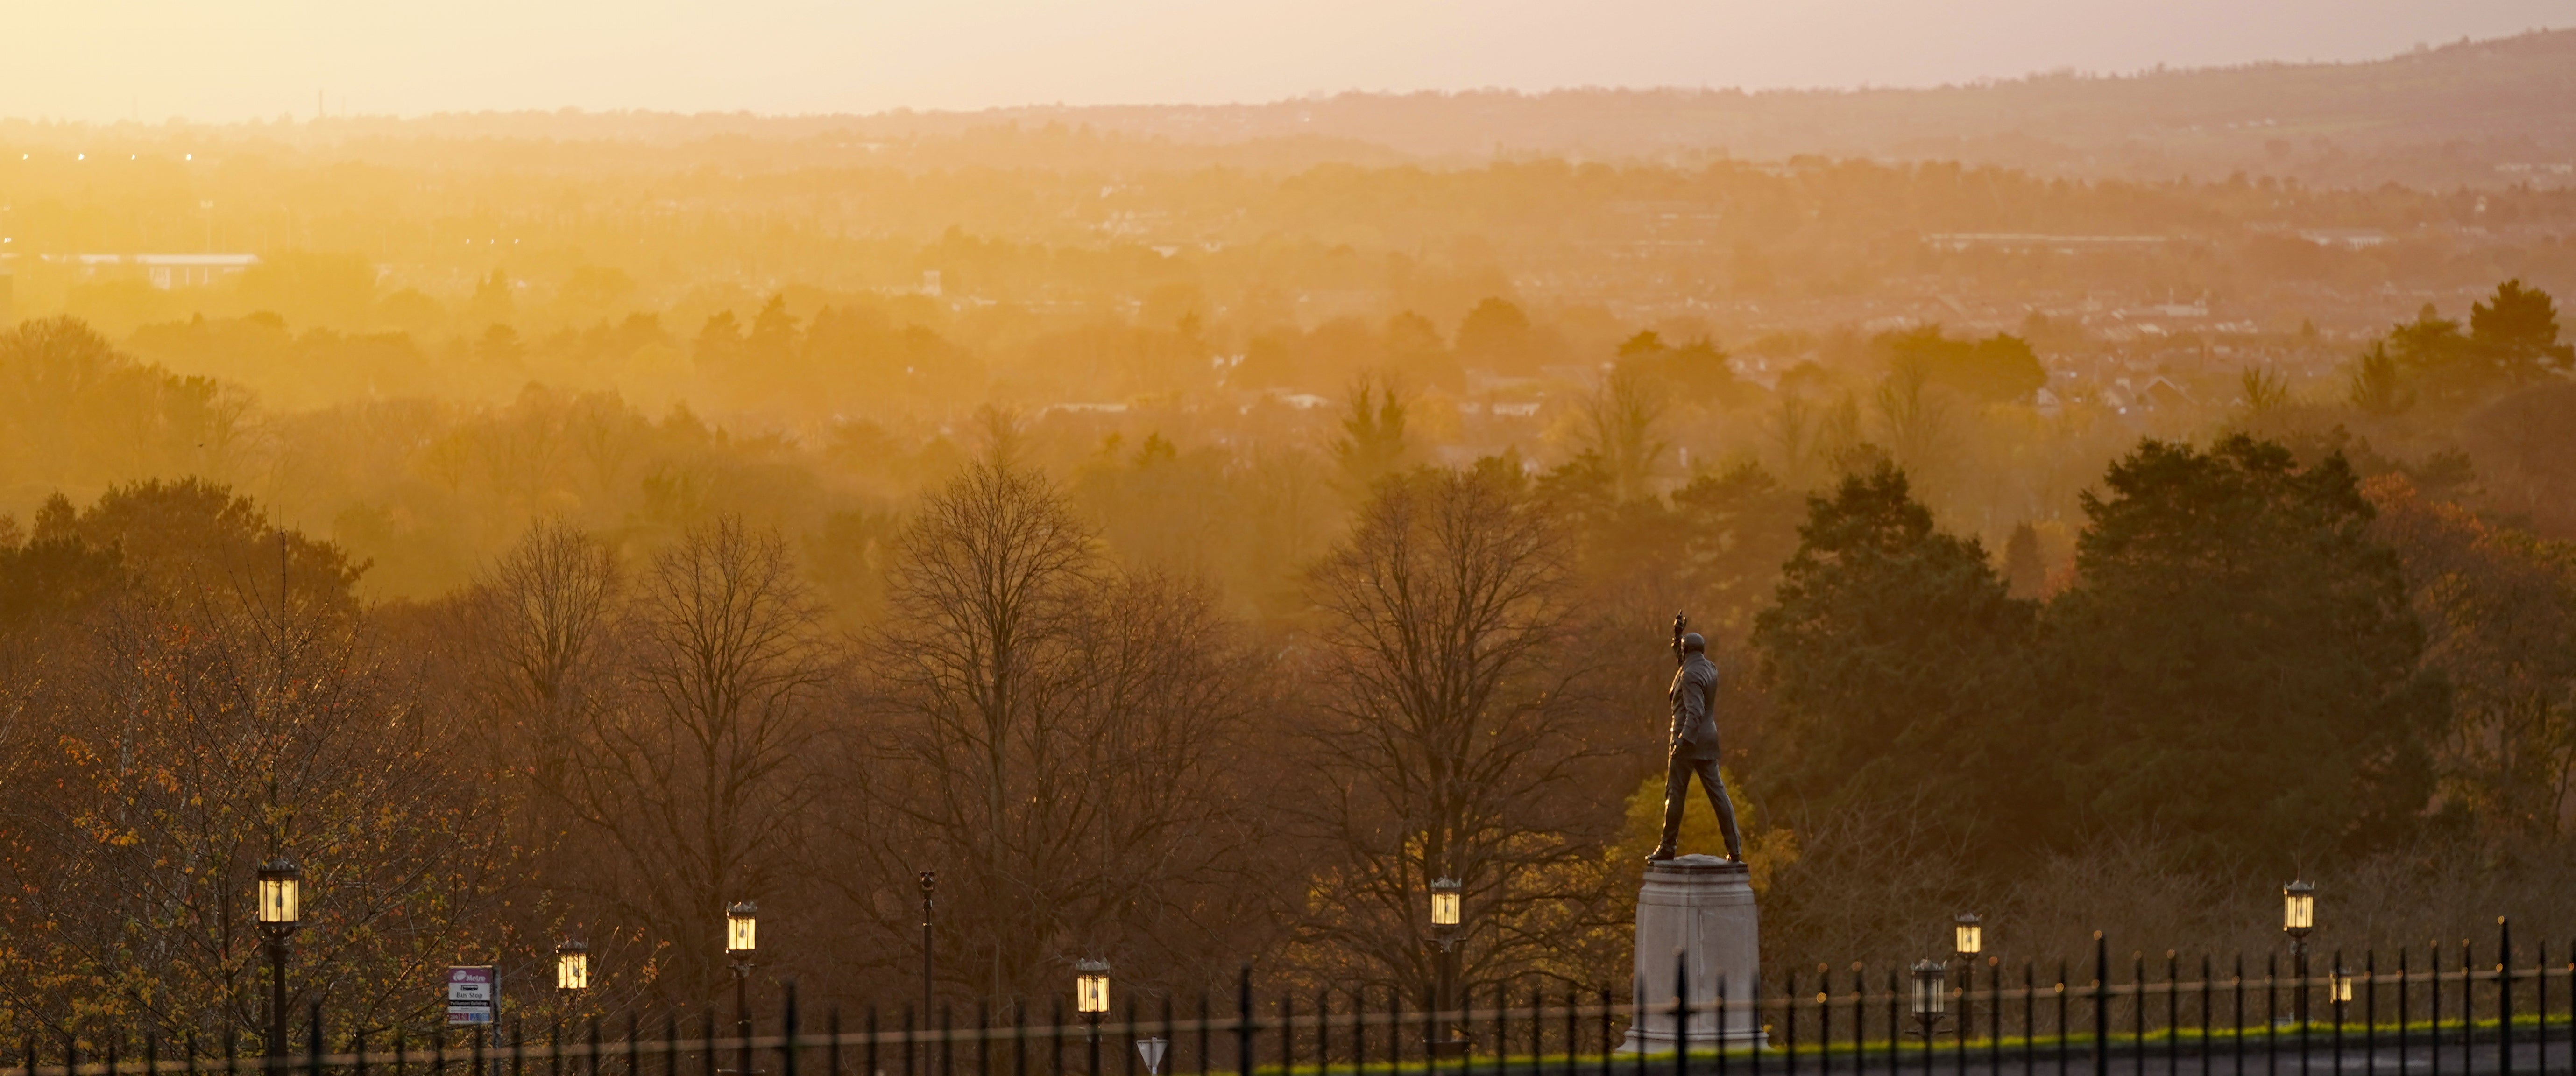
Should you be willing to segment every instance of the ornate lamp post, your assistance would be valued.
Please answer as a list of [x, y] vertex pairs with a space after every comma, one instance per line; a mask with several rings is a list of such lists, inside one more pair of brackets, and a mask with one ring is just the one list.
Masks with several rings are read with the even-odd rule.
[[936, 872], [925, 870], [918, 873], [918, 883], [921, 891], [922, 933], [922, 1020], [928, 1021], [933, 1010], [933, 980], [934, 958], [933, 918]]
[[556, 984], [559, 991], [574, 992], [586, 990], [589, 984], [589, 960], [586, 944], [577, 940], [567, 939], [556, 946]]
[[1970, 1002], [1976, 958], [1982, 953], [1982, 925], [1978, 917], [1972, 913], [1961, 913], [1954, 920], [1954, 950], [1958, 957], [1961, 1003], [1958, 1020], [1959, 1033], [1963, 1042], [1973, 1025]]
[[2283, 930], [2291, 938], [2296, 986], [2294, 998], [2296, 1020], [2303, 1030], [2309, 1023], [2308, 954], [2307, 938], [2315, 927], [2315, 886], [2306, 880], [2295, 880], [2283, 887], [2284, 903]]
[[270, 1017], [266, 1053], [272, 1067], [283, 1062], [286, 1055], [287, 1013], [286, 962], [291, 949], [291, 938], [300, 926], [300, 869], [289, 859], [282, 855], [257, 868], [257, 920], [265, 937], [271, 973]]
[[1436, 972], [1436, 994], [1429, 1046], [1433, 1057], [1455, 1057], [1464, 1055], [1466, 1043], [1453, 1027], [1449, 1026], [1447, 1016], [1457, 1005], [1455, 996], [1457, 973], [1456, 947], [1462, 932], [1462, 881], [1454, 876], [1433, 880], [1430, 886], [1432, 938], [1439, 951]]
[[1098, 959], [1084, 959], [1076, 961], [1076, 1009], [1088, 1026], [1089, 1072], [1097, 1074], [1100, 1070], [1098, 1026], [1110, 1007], [1109, 962]]
[[747, 997], [747, 982], [756, 948], [756, 904], [750, 900], [731, 904], [726, 911], [726, 954], [730, 960], [737, 987], [737, 1023], [741, 1054], [738, 1072], [745, 1076], [750, 1076], [752, 1070], [751, 1021]]
[[1945, 965], [1927, 960], [1918, 961], [1912, 968], [1910, 997], [1912, 1013], [1921, 1026], [1921, 1034], [1928, 1050], [1935, 1031], [1945, 1011], [1947, 992], [1947, 969]]

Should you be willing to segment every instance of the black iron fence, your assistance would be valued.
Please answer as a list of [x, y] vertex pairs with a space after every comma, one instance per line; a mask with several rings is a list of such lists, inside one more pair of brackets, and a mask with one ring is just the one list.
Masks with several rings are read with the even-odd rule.
[[[1433, 1070], [1469, 1076], [1870, 1076], [1874, 1073], [2141, 1076], [2562, 1074], [2576, 1057], [2576, 947], [2515, 949], [2505, 935], [2481, 962], [2474, 944], [2356, 955], [2313, 954], [2309, 975], [2284, 974], [2275, 955], [2258, 969], [2167, 953], [2114, 959], [2106, 940], [2075, 965], [1955, 958], [1938, 968], [1823, 968], [1732, 995], [1721, 981], [1695, 994], [1679, 968], [1666, 989], [1484, 988], [1446, 1009], [1418, 1007], [1384, 989], [1257, 996], [1247, 969], [1230, 999], [1126, 1001], [1120, 1011], [1067, 1019], [1058, 1005], [1039, 1017], [1026, 1007], [883, 1011], [802, 1013], [792, 983], [768, 1017], [619, 1018], [537, 1028], [514, 1024], [413, 1035], [332, 1032], [316, 1005], [278, 1057], [254, 1042], [67, 1034], [33, 1036], [0, 1053], [0, 1076], [126, 1076], [304, 1071], [311, 1076], [1151, 1076], [1164, 1073], [1347, 1076]], [[1622, 1049], [1637, 1022], [1695, 1046]]]

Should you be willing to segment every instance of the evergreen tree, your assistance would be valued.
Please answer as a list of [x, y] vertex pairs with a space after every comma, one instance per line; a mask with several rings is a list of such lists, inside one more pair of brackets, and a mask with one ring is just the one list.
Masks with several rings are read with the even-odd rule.
[[1906, 373], [1977, 400], [1989, 402], [2027, 399], [2046, 384], [2047, 374], [2027, 340], [2003, 333], [1981, 340], [1954, 339], [1946, 336], [1940, 324], [1883, 334], [1873, 342], [1885, 354], [1891, 370]]
[[1779, 580], [1783, 565], [1796, 552], [1802, 499], [1757, 464], [1746, 460], [1722, 472], [1702, 473], [1670, 496], [1681, 535], [1678, 544], [1682, 562], [1682, 577], [1696, 609], [1709, 610], [1693, 617], [1730, 638], [1740, 638]]
[[[2414, 321], [2394, 326], [2383, 341], [2363, 356], [2354, 380], [2355, 403], [2376, 413], [2390, 413], [2387, 404], [2403, 405], [2393, 374], [2420, 386], [2425, 399], [2455, 404], [2474, 404], [2507, 388], [2576, 370], [2576, 346], [2560, 342], [2554, 299], [2514, 278], [2501, 283], [2490, 298], [2473, 306], [2466, 332], [2459, 321], [2443, 318], [2427, 303]], [[2364, 376], [2392, 383], [2365, 385]]]
[[2576, 346], [2561, 343], [2554, 301], [2545, 291], [2525, 287], [2518, 278], [2503, 282], [2489, 300], [2473, 306], [2470, 322], [2470, 339], [2475, 348], [2508, 380], [2519, 384], [2553, 372], [2564, 372], [2576, 364]]
[[692, 357], [701, 374], [725, 371], [739, 358], [743, 347], [743, 335], [738, 319], [732, 311], [726, 310], [710, 316], [703, 324], [694, 341]]
[[756, 369], [773, 375], [791, 363], [797, 354], [801, 336], [797, 320], [786, 311], [783, 295], [774, 295], [756, 315], [744, 345], [744, 355]]
[[1903, 810], [1915, 812], [1932, 831], [2007, 859], [2026, 847], [2031, 824], [2051, 813], [2044, 781], [1994, 779], [1997, 773], [2034, 766], [2022, 722], [2029, 690], [2026, 655], [2035, 606], [2010, 597], [1977, 541], [1941, 532], [1900, 471], [1884, 464], [1869, 474], [1847, 477], [1830, 498], [1812, 498], [1799, 549], [1785, 566], [1775, 605], [1757, 618], [1753, 639], [1782, 718], [1782, 755], [1755, 776], [1769, 801], [1799, 803], [1812, 810]]
[[505, 272], [496, 268], [488, 275], [477, 280], [476, 288], [467, 305], [468, 320], [490, 323], [507, 323], [515, 318], [515, 288]]
[[2046, 629], [2055, 731], [2047, 750], [2060, 764], [2072, 813], [2062, 837], [2154, 834], [2210, 855], [2229, 849], [2285, 864], [2295, 855], [2389, 837], [2424, 805], [2430, 786], [2421, 736], [2440, 714], [2441, 694], [2414, 674], [2420, 643], [2396, 557], [2366, 533], [2372, 511], [2340, 453], [2301, 469], [2287, 448], [2236, 434], [2206, 451], [2148, 440], [2106, 475], [2107, 493], [2083, 495], [2090, 526], [2079, 540], [2077, 584], [2049, 604]]
[[2412, 394], [2403, 385], [2398, 361], [2383, 342], [2377, 342], [2356, 358], [2349, 380], [2348, 400], [2354, 407], [2369, 415], [2387, 417], [2403, 413], [2413, 403]]
[[1333, 450], [1344, 479], [1355, 496], [1364, 492], [1377, 480], [1404, 467], [1412, 448], [1406, 432], [1408, 403], [1391, 385], [1364, 378], [1355, 381], [1345, 402], [1341, 424], [1344, 434], [1334, 443]]
[[2016, 598], [2033, 599], [2043, 597], [2046, 590], [2046, 570], [2042, 559], [2036, 530], [2027, 522], [2016, 525], [2006, 544], [2004, 573], [2011, 595]]
[[1412, 383], [1428, 385], [1452, 392], [1464, 391], [1465, 385], [1463, 370], [1436, 327], [1430, 320], [1409, 310], [1392, 315], [1386, 323], [1381, 348], [1388, 371], [1392, 377]]
[[1546, 358], [1530, 319], [1518, 305], [1499, 297], [1487, 297], [1463, 318], [1456, 335], [1456, 350], [1459, 361], [1466, 366], [1509, 375], [1534, 375]]

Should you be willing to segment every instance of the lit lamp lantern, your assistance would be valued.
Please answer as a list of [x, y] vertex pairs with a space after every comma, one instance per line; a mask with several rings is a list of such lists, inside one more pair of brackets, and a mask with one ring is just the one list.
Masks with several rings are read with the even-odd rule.
[[1441, 878], [1432, 882], [1430, 888], [1432, 925], [1439, 928], [1456, 928], [1462, 923], [1461, 882], [1458, 878]]
[[1107, 1013], [1110, 1007], [1109, 963], [1104, 960], [1084, 959], [1076, 962], [1076, 1012], [1095, 1019]]
[[757, 907], [753, 901], [740, 901], [730, 905], [725, 911], [725, 945], [736, 987], [736, 1029], [741, 1042], [737, 1073], [753, 1072], [752, 1026], [748, 998], [748, 987], [757, 941]]
[[1927, 960], [1918, 961], [1911, 970], [1911, 1011], [1922, 1025], [1922, 1034], [1927, 1043], [1946, 1008], [1947, 986], [1947, 965]]
[[732, 904], [726, 911], [726, 953], [737, 958], [747, 958], [756, 950], [756, 903], [748, 901]]
[[2339, 967], [2335, 971], [2332, 987], [2332, 1000], [2340, 1006], [2353, 1001], [2354, 979], [2349, 970]]
[[1432, 1058], [1461, 1057], [1466, 1044], [1458, 1029], [1447, 1026], [1447, 1014], [1456, 1008], [1457, 948], [1460, 938], [1462, 920], [1462, 881], [1455, 877], [1441, 877], [1430, 882], [1431, 941], [1437, 948], [1435, 1012], [1427, 1029], [1426, 1045]]
[[2297, 880], [2283, 886], [2284, 908], [2283, 930], [2295, 939], [2302, 939], [2315, 928], [2315, 885], [2303, 880]]
[[2302, 1027], [2309, 1025], [2309, 1001], [2310, 991], [2307, 937], [2315, 929], [2315, 886], [2306, 880], [2295, 880], [2283, 887], [2283, 930], [2291, 938], [2296, 986], [2293, 999], [2296, 1022]]
[[569, 991], [587, 990], [589, 975], [587, 945], [579, 941], [567, 939], [556, 947], [558, 990]]
[[265, 931], [280, 936], [293, 931], [300, 925], [300, 870], [293, 862], [282, 856], [260, 866], [257, 873], [257, 919]]
[[1099, 1040], [1100, 1023], [1110, 1009], [1108, 961], [1096, 959], [1081, 959], [1076, 961], [1076, 1009], [1088, 1026], [1089, 1072], [1100, 1073]]
[[1955, 951], [1962, 956], [1974, 956], [1982, 953], [1982, 929], [1980, 919], [1972, 913], [1962, 913], [1955, 918]]
[[284, 1063], [288, 1006], [285, 968], [294, 934], [300, 926], [300, 869], [289, 859], [282, 855], [256, 868], [256, 920], [266, 938], [265, 948], [270, 968], [271, 989], [266, 1054], [272, 1069]]

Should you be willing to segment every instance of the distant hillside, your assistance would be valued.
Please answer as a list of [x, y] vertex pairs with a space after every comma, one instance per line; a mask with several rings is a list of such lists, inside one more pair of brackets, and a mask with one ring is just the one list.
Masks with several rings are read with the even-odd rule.
[[1666, 158], [1720, 152], [1739, 158], [1776, 159], [1802, 154], [1976, 160], [2069, 174], [2149, 176], [2259, 171], [2333, 184], [2507, 182], [2535, 173], [2497, 167], [2576, 163], [2576, 29], [2432, 48], [2368, 63], [2261, 65], [2102, 77], [2059, 75], [1939, 89], [1744, 93], [1731, 91], [1570, 91], [1547, 94], [1358, 95], [1240, 107], [1035, 109], [975, 117], [1069, 122], [1185, 140], [1240, 140], [1299, 135], [1373, 143], [1425, 157], [1531, 152], [1606, 158]]
[[2422, 49], [2376, 62], [2266, 65], [2105, 76], [2061, 74], [1946, 88], [1836, 91], [1593, 90], [1340, 95], [1254, 105], [1058, 107], [783, 117], [730, 114], [530, 112], [244, 124], [217, 128], [71, 125], [0, 121], [0, 144], [95, 147], [100, 135], [138, 144], [212, 140], [272, 144], [331, 155], [389, 160], [460, 153], [579, 168], [616, 158], [631, 166], [758, 168], [762, 164], [1043, 167], [1139, 171], [1210, 166], [1292, 171], [1327, 162], [1459, 164], [1501, 156], [1544, 155], [1608, 161], [1781, 160], [1801, 155], [1969, 161], [2081, 178], [2213, 178], [2244, 170], [2325, 186], [2576, 185], [2576, 29]]

